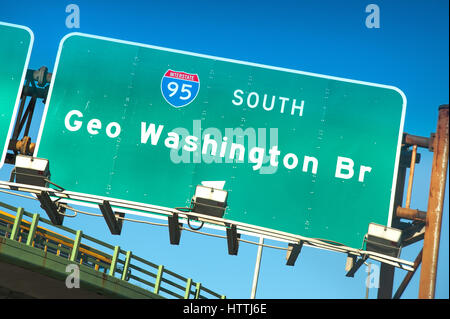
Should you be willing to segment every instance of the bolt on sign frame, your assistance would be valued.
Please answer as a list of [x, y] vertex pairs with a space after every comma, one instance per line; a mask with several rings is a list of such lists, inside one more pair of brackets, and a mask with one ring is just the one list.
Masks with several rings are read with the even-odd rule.
[[188, 206], [197, 185], [204, 181], [225, 181], [225, 189], [229, 192], [226, 219], [311, 238], [321, 238], [355, 248], [362, 248], [369, 222], [391, 226], [393, 205], [406, 103], [405, 94], [395, 87], [209, 56], [79, 33], [70, 33], [61, 41], [34, 155], [50, 159], [51, 181], [74, 193], [94, 195], [107, 200], [118, 199], [167, 207]]
[[34, 39], [33, 33], [28, 27], [2, 22], [0, 22], [0, 44], [1, 48], [0, 53], [0, 169], [5, 159], [9, 144], [9, 139], [12, 132], [14, 123], [19, 105], [22, 90], [27, 70]]

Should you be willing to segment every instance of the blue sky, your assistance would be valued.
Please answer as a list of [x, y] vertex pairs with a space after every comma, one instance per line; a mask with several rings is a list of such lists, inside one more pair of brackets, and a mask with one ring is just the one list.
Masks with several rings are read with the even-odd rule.
[[[448, 104], [448, 63], [449, 59], [448, 30], [448, 1], [356, 1], [169, 1], [28, 1], [18, 6], [16, 2], [0, 0], [0, 21], [24, 25], [32, 29], [35, 37], [29, 68], [36, 69], [44, 65], [52, 71], [59, 42], [65, 34], [75, 31], [221, 57], [334, 76], [395, 86], [404, 92], [408, 100], [404, 132], [427, 137], [436, 129], [438, 105]], [[257, 248], [253, 245], [241, 243], [238, 256], [228, 256], [224, 240], [183, 232], [180, 246], [170, 246], [166, 228], [126, 223], [120, 238], [109, 235], [103, 220], [96, 217], [80, 216], [74, 219], [66, 218], [65, 225], [102, 239], [199, 281], [209, 288], [225, 294], [230, 298], [249, 298]], [[363, 266], [353, 278], [346, 278], [344, 268], [346, 255], [305, 247], [293, 268], [284, 265], [285, 252], [264, 247], [257, 298], [364, 298], [366, 273]], [[436, 298], [449, 298], [449, 261], [448, 186], [447, 182], [436, 292]], [[411, 207], [426, 210], [432, 155], [426, 150], [420, 150], [422, 160], [416, 171]], [[80, 29], [66, 28], [66, 6], [73, 3], [80, 7]], [[380, 7], [380, 28], [367, 28], [365, 7], [372, 2]], [[0, 194], [0, 200], [17, 205], [23, 205], [30, 211], [41, 211], [35, 202], [20, 202], [12, 196]], [[420, 250], [422, 241], [403, 250], [401, 258], [412, 261]], [[417, 298], [419, 271], [404, 293], [403, 298]], [[31, 134], [35, 142], [43, 105], [38, 104]], [[12, 166], [4, 165], [0, 172], [0, 180], [8, 179]], [[404, 271], [396, 270], [394, 288], [398, 286], [404, 276]], [[376, 298], [376, 289], [370, 289], [370, 298]], [[280, 245], [275, 242], [265, 241], [269, 244]]]

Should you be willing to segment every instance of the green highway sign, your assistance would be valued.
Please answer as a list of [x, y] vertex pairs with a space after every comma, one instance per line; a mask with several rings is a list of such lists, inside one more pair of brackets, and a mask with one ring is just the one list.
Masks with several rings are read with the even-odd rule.
[[390, 225], [406, 102], [404, 94], [394, 87], [214, 57], [77, 33], [71, 33], [61, 41], [43, 120], [34, 156], [50, 159], [51, 181], [71, 191], [168, 207], [188, 206], [197, 186], [208, 181], [220, 181], [228, 192], [228, 207], [223, 218], [307, 237], [330, 240], [361, 249], [370, 222]]
[[0, 168], [3, 165], [9, 145], [9, 139], [12, 132], [21, 92], [27, 69], [34, 37], [32, 31], [27, 27], [1, 22], [0, 23], [0, 100]]

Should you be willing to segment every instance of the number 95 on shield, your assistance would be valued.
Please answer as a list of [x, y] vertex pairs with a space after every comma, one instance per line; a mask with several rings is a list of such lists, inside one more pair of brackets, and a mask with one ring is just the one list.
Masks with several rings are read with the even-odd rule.
[[161, 85], [161, 91], [164, 98], [169, 104], [176, 108], [184, 107], [193, 101], [196, 97], [199, 91], [200, 84], [198, 74], [192, 74], [180, 71], [167, 70], [162, 78]]

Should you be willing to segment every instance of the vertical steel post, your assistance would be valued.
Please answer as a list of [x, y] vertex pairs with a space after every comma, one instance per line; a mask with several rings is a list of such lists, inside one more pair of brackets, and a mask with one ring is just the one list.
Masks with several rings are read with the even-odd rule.
[[[125, 261], [123, 270], [121, 279], [125, 281], [127, 281], [128, 280], [127, 275], [129, 269], [130, 261], [132, 256], [132, 252], [131, 251], [127, 251]], [[97, 264], [96, 267], [98, 266]]]
[[200, 297], [201, 287], [201, 283], [197, 283], [196, 286], [195, 295], [194, 299], [199, 299]]
[[155, 294], [159, 294], [159, 291], [161, 286], [161, 282], [164, 270], [164, 266], [163, 265], [159, 265], [157, 274], [155, 282], [154, 291]]
[[393, 285], [395, 271], [395, 267], [394, 266], [383, 263], [381, 263], [380, 270], [379, 285], [377, 297], [379, 299], [392, 299]]
[[40, 215], [36, 213], [34, 214], [33, 215], [32, 222], [31, 222], [28, 235], [26, 244], [30, 246], [32, 245], [36, 231], [39, 220]]
[[20, 226], [22, 221], [24, 210], [22, 207], [18, 207], [20, 208], [17, 208], [17, 211], [13, 226], [10, 236], [10, 239], [15, 240], [15, 239], [18, 234], [20, 230]]
[[428, 204], [423, 249], [421, 274], [419, 284], [419, 299], [433, 299], [435, 295], [435, 291], [437, 267], [442, 219], [443, 205], [445, 194], [445, 188], [448, 165], [449, 153], [449, 105], [440, 105], [438, 121], [434, 142], [434, 150]]
[[76, 233], [76, 237], [75, 237], [71, 253], [70, 257], [70, 261], [75, 262], [78, 255], [80, 245], [82, 236], [82, 231], [80, 230], [79, 229]]
[[[380, 268], [379, 286], [377, 294], [377, 299], [391, 299], [392, 297], [394, 277], [395, 271], [395, 267], [391, 265], [385, 263], [381, 263]], [[396, 211], [397, 207], [402, 205], [403, 199], [403, 194], [405, 185], [406, 173], [406, 165], [402, 164], [402, 162], [400, 159], [397, 176], [397, 181], [395, 193], [393, 212], [392, 213], [394, 217], [391, 226], [394, 227], [398, 226], [399, 220], [396, 216]], [[406, 151], [406, 148], [401, 151]]]
[[191, 292], [192, 279], [190, 278], [188, 278], [187, 281], [185, 291], [184, 299], [189, 299]]
[[369, 297], [369, 284], [371, 268], [371, 263], [368, 263], [367, 266], [368, 267], [367, 272], [368, 272], [366, 280], [366, 290], [365, 299], [368, 299]]
[[252, 286], [251, 297], [249, 298], [254, 299], [255, 299], [257, 286], [258, 282], [260, 266], [261, 262], [262, 251], [264, 242], [264, 238], [261, 236], [259, 240], [259, 244], [258, 248], [256, 261], [255, 266], [253, 281]]
[[109, 275], [112, 276], [114, 276], [115, 272], [116, 272], [117, 264], [120, 252], [120, 248], [119, 246], [115, 246], [113, 254], [109, 271]]

